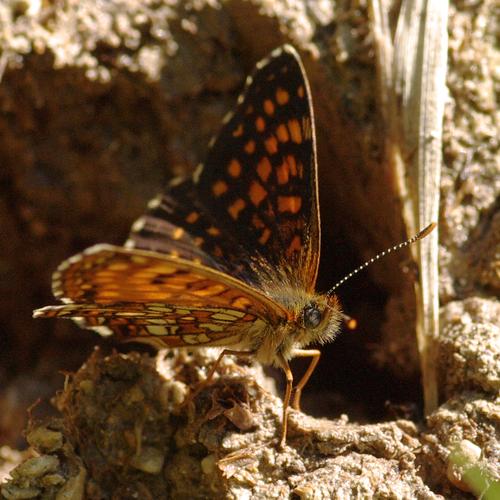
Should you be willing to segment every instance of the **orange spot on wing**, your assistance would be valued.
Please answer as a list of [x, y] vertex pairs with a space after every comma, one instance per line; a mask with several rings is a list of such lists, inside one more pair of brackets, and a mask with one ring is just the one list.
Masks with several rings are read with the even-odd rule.
[[177, 240], [181, 238], [183, 236], [184, 232], [184, 231], [182, 228], [178, 227], [173, 231], [172, 235], [173, 239]]
[[257, 172], [260, 178], [263, 182], [267, 182], [268, 179], [272, 169], [271, 163], [267, 157], [263, 157], [258, 163], [257, 168]]
[[285, 125], [281, 124], [276, 128], [276, 133], [277, 137], [280, 142], [286, 142], [288, 141], [290, 137], [287, 129]]
[[293, 155], [288, 155], [286, 159], [287, 162], [289, 166], [290, 172], [290, 173], [292, 176], [296, 176], [297, 174], [297, 166], [295, 158]]
[[186, 222], [187, 222], [191, 224], [195, 222], [199, 219], [199, 213], [195, 212], [191, 212], [186, 218]]
[[235, 159], [232, 159], [229, 164], [228, 167], [228, 171], [229, 175], [235, 178], [239, 177], [241, 174], [242, 169], [241, 165], [239, 161]]
[[260, 244], [265, 245], [269, 239], [269, 238], [271, 235], [271, 231], [270, 229], [266, 227], [263, 231], [261, 235], [258, 240]]
[[265, 129], [266, 123], [265, 125], [265, 120], [260, 116], [258, 116], [255, 121], [255, 126], [257, 131], [259, 132], [263, 132]]
[[263, 221], [255, 214], [254, 214], [252, 218], [252, 224], [255, 228], [259, 229], [265, 227], [265, 225]]
[[226, 182], [222, 180], [217, 180], [212, 186], [212, 191], [215, 196], [218, 197], [227, 192], [228, 188], [228, 186]]
[[115, 262], [117, 263], [113, 263], [108, 266], [108, 269], [112, 271], [125, 271], [129, 269], [129, 264], [125, 262]]
[[278, 196], [278, 211], [282, 213], [285, 212], [289, 212], [295, 214], [299, 212], [302, 204], [302, 198], [298, 196]]
[[275, 110], [275, 108], [274, 103], [269, 99], [265, 99], [263, 107], [264, 107], [264, 111], [269, 115], [273, 115]]
[[[116, 273], [109, 271], [101, 270], [99, 270], [95, 272], [94, 279], [95, 282], [104, 282], [107, 280], [112, 280], [116, 275]], [[130, 269], [133, 269], [132, 265], [131, 267], [130, 265]]]
[[297, 95], [301, 98], [303, 98], [305, 94], [305, 90], [303, 85], [300, 85], [297, 90]]
[[281, 88], [278, 88], [276, 92], [276, 101], [281, 105], [288, 103], [290, 97], [289, 92]]
[[244, 200], [240, 198], [238, 198], [235, 202], [228, 207], [228, 212], [233, 219], [237, 220], [241, 211], [245, 208], [246, 204]]
[[289, 183], [290, 167], [289, 165], [285, 160], [281, 165], [277, 167], [276, 172], [276, 173], [278, 184], [283, 185]]
[[255, 152], [255, 141], [251, 140], [245, 144], [244, 149], [246, 153], [251, 154]]
[[249, 196], [252, 203], [256, 206], [258, 206], [266, 197], [268, 193], [267, 192], [261, 184], [255, 181], [253, 181], [250, 186], [249, 192]]
[[204, 244], [204, 238], [200, 237], [195, 237], [193, 241], [196, 246], [199, 247]]
[[292, 119], [288, 121], [288, 126], [291, 135], [292, 141], [300, 144], [302, 141], [302, 135], [301, 128], [299, 123], [297, 119]]
[[103, 290], [99, 292], [98, 297], [101, 299], [107, 299], [114, 298], [118, 298], [120, 295], [118, 291], [108, 290]]
[[[131, 255], [130, 260], [132, 263], [140, 265], [144, 265], [148, 263], [148, 259], [142, 256], [138, 255]], [[82, 265], [83, 269], [87, 269], [91, 267], [92, 267], [92, 263], [86, 263], [88, 264], [83, 263]], [[100, 264], [104, 263], [105, 258], [100, 258], [102, 259], [96, 259], [95, 264]]]
[[[224, 285], [220, 284], [214, 284], [205, 288], [191, 291], [194, 295], [204, 297], [216, 295], [222, 293], [228, 288]], [[220, 248], [216, 247], [216, 251], [218, 249], [220, 252]]]
[[223, 255], [223, 253], [220, 247], [218, 245], [214, 247], [212, 251], [212, 254], [217, 257], [222, 257]]
[[269, 154], [275, 154], [278, 150], [278, 143], [277, 138], [271, 135], [271, 136], [266, 139], [265, 142], [265, 147]]
[[211, 226], [206, 231], [209, 235], [214, 236], [218, 236], [220, 235], [220, 231], [217, 227]]
[[292, 240], [290, 244], [287, 249], [287, 253], [290, 254], [294, 252], [294, 251], [298, 251], [302, 248], [302, 244], [300, 236], [296, 235]]
[[245, 309], [250, 306], [252, 305], [252, 303], [248, 298], [244, 297], [238, 297], [231, 302], [231, 306], [238, 309]]
[[232, 132], [233, 137], [241, 137], [243, 134], [244, 129], [242, 124], [239, 124], [237, 128]]

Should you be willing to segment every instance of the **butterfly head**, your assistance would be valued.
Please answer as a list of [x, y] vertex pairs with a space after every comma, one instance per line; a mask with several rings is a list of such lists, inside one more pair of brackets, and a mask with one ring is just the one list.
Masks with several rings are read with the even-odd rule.
[[303, 306], [300, 311], [297, 318], [298, 327], [295, 342], [295, 346], [301, 348], [313, 343], [318, 343], [322, 344], [333, 340], [339, 330], [342, 319], [342, 314], [340, 306], [336, 296], [316, 295]]

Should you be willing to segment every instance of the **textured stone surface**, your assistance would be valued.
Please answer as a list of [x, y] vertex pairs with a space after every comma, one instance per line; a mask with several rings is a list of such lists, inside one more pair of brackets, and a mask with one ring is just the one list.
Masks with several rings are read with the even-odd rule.
[[[56, 434], [45, 427], [33, 429], [30, 441], [41, 454], [36, 463], [26, 462], [12, 472], [13, 479], [3, 486], [2, 493], [21, 492], [34, 489], [50, 498], [60, 488], [76, 488], [82, 477], [89, 477], [85, 491], [90, 498], [121, 498], [130, 497], [183, 499], [188, 498], [288, 498], [294, 493], [301, 498], [341, 498], [386, 496], [390, 498], [442, 498], [431, 491], [417, 472], [416, 465], [421, 446], [416, 425], [405, 420], [364, 426], [349, 423], [347, 417], [332, 421], [314, 419], [298, 412], [291, 413], [288, 445], [281, 451], [277, 447], [281, 423], [281, 399], [263, 389], [268, 383], [260, 367], [240, 366], [226, 357], [221, 369], [222, 374], [187, 404], [182, 404], [191, 387], [204, 379], [208, 366], [216, 360], [217, 350], [197, 351], [194, 356], [172, 352], [161, 353], [156, 359], [136, 354], [124, 355], [115, 354], [104, 358], [97, 352], [77, 374], [69, 379], [65, 389], [57, 398], [57, 405], [63, 416], [64, 447], [47, 449], [44, 434]], [[75, 448], [85, 465], [85, 469], [75, 467]], [[48, 474], [59, 477], [57, 486], [47, 481]]]
[[494, 396], [500, 394], [500, 329], [498, 321], [500, 317], [500, 305], [497, 301], [478, 298], [470, 298], [463, 301], [451, 302], [443, 307], [441, 320], [442, 328], [439, 353], [440, 385], [442, 396], [446, 399], [466, 390], [479, 390]]

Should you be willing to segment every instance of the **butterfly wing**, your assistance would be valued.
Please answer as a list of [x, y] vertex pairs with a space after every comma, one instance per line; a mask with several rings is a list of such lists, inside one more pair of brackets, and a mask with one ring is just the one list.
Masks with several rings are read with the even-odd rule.
[[262, 276], [272, 276], [272, 270], [278, 270], [288, 282], [309, 291], [314, 288], [318, 265], [320, 238], [313, 110], [308, 82], [298, 55], [292, 47], [284, 46], [256, 66], [257, 70], [249, 79], [235, 111], [227, 120], [222, 130], [210, 149], [205, 164], [198, 167], [191, 178], [181, 182], [175, 179], [163, 195], [152, 202], [148, 213], [134, 224], [127, 246], [169, 253], [188, 259], [197, 259], [205, 265], [219, 269], [254, 285], [262, 285]]
[[95, 304], [67, 304], [56, 306], [48, 306], [34, 311], [34, 318], [72, 318], [82, 327], [93, 330], [104, 336], [114, 334], [121, 340], [139, 341], [161, 347], [212, 346], [241, 344], [246, 342], [252, 344], [246, 333], [267, 327], [266, 322], [252, 314], [230, 308], [171, 306], [161, 303], [144, 303], [109, 304], [100, 306]]
[[93, 303], [102, 305], [120, 303], [146, 303], [157, 302], [192, 306], [231, 307], [258, 315], [272, 322], [286, 314], [285, 310], [257, 290], [232, 277], [198, 264], [152, 252], [128, 249], [111, 245], [98, 244], [72, 257], [61, 264], [53, 276], [53, 292], [55, 297], [67, 303]]
[[81, 326], [93, 329], [102, 334], [116, 333], [120, 338], [159, 338], [164, 345], [174, 346], [199, 344], [212, 345], [233, 343], [250, 329], [276, 323], [286, 317], [286, 311], [263, 294], [236, 279], [201, 265], [156, 253], [107, 245], [96, 245], [62, 263], [53, 276], [53, 294], [67, 304], [59, 306], [49, 306], [35, 311], [35, 317], [60, 317], [77, 319]]

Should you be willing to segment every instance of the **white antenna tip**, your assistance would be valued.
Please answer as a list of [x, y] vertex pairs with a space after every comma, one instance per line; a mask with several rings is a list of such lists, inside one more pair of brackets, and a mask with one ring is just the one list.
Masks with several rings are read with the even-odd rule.
[[415, 240], [417, 240], [421, 239], [425, 237], [429, 234], [437, 227], [437, 223], [435, 222], [431, 222], [430, 224], [423, 229], [415, 236]]

